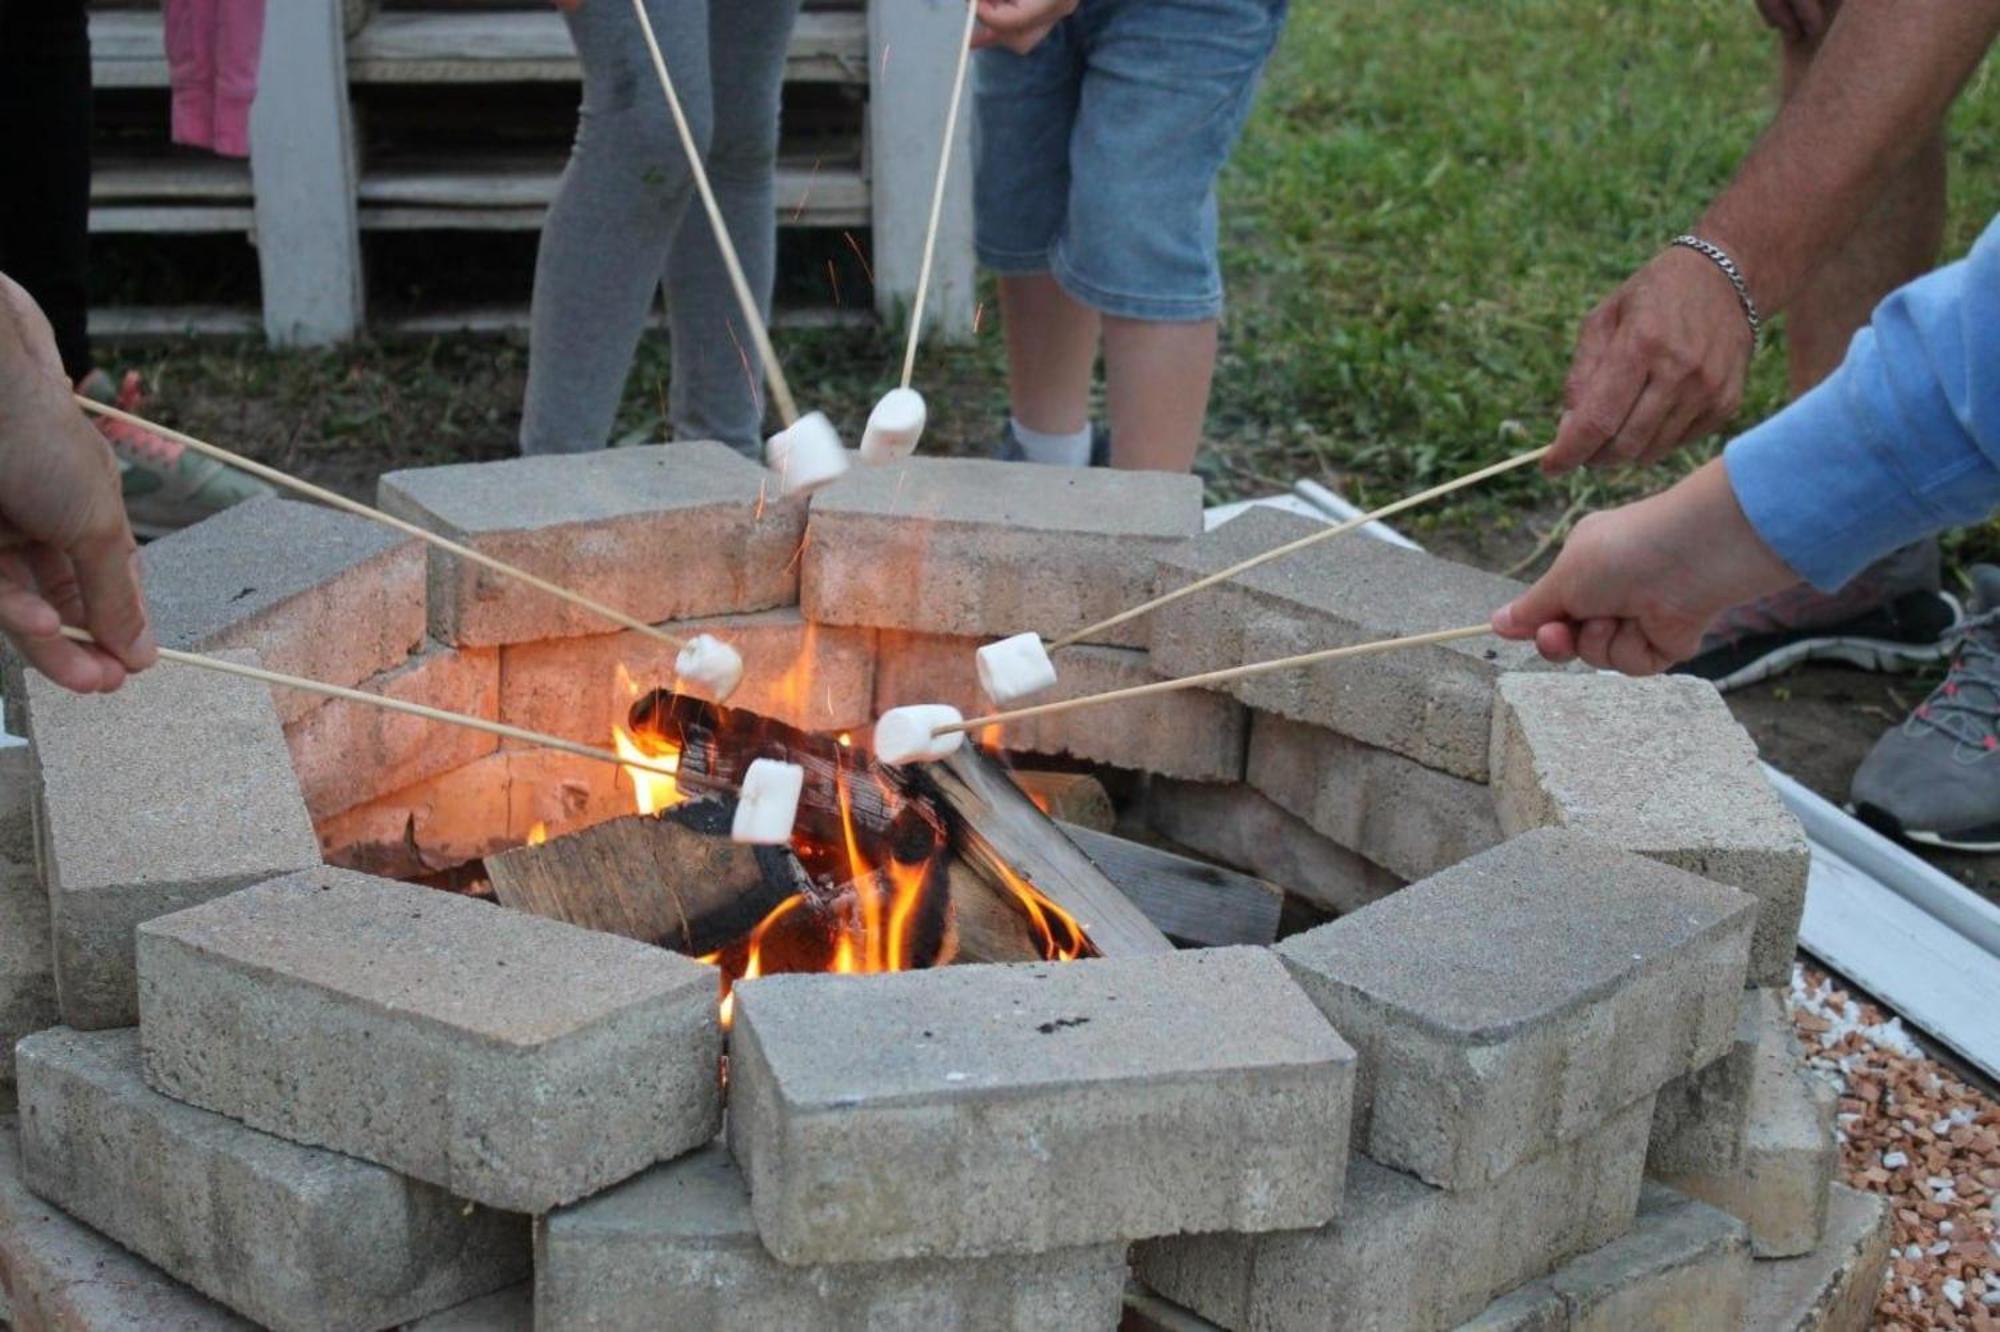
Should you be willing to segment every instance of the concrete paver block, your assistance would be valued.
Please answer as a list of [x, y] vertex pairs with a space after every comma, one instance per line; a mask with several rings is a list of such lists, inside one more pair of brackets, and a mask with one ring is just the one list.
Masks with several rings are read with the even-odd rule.
[[528, 1218], [469, 1205], [440, 1189], [337, 1153], [294, 1144], [154, 1092], [142, 1080], [139, 1035], [133, 1029], [88, 1034], [60, 1028], [31, 1037], [20, 1046], [22, 1156], [31, 1190], [202, 1292], [279, 1332], [387, 1327], [514, 1283], [531, 1270], [531, 1239]]
[[1565, 1301], [1568, 1332], [1678, 1332], [1682, 1329], [1742, 1329], [1751, 1267], [1747, 1237], [1742, 1223], [1717, 1210], [1650, 1183], [1643, 1190], [1633, 1232], [1571, 1262], [1550, 1276], [1547, 1284]]
[[[1183, 690], [1137, 700], [1009, 723], [997, 733], [997, 743], [1008, 752], [1062, 755], [1188, 781], [1236, 781], [1242, 777], [1248, 724], [1245, 708], [1229, 696], [1205, 690]], [[970, 717], [993, 711], [997, 706], [983, 695], [975, 675], [978, 639], [885, 631], [876, 681], [875, 715], [897, 706], [945, 702]], [[1158, 681], [1146, 653], [1134, 649], [1082, 646], [1057, 652], [1058, 685], [1020, 704], [1041, 704]]]
[[[470, 729], [442, 724], [341, 699], [332, 699], [286, 730], [287, 742], [309, 812], [319, 820], [476, 760], [497, 748], [497, 737]], [[431, 643], [406, 662], [360, 684], [364, 692], [491, 720], [498, 717], [500, 674], [498, 651], [491, 649], [453, 649]]]
[[[0, 729], [0, 863], [31, 869], [37, 866], [35, 817], [37, 766], [31, 747], [23, 740]], [[25, 714], [25, 705], [19, 705], [12, 725], [25, 730], [20, 714]]]
[[1783, 991], [1768, 987], [1752, 987], [1744, 991], [1733, 1041], [1727, 1052], [1713, 1063], [1670, 1082], [1660, 1089], [1649, 1156], [1649, 1171], [1657, 1177], [1678, 1172], [1726, 1169], [1738, 1164], [1749, 1116], [1751, 1093], [1758, 1065], [1758, 1049], [1767, 1043], [1790, 1051], [1795, 1045]]
[[440, 1312], [426, 1316], [407, 1325], [401, 1332], [535, 1332], [533, 1282], [527, 1281]]
[[1227, 1327], [1316, 1332], [1353, 1328], [1422, 1332], [1451, 1327], [1479, 1313], [1496, 1295], [1544, 1274], [1574, 1255], [1604, 1244], [1628, 1229], [1637, 1205], [1651, 1100], [1649, 1096], [1624, 1109], [1595, 1131], [1561, 1145], [1488, 1184], [1467, 1190], [1443, 1191], [1355, 1154], [1340, 1217], [1322, 1228], [1255, 1235], [1219, 1233], [1146, 1241], [1133, 1249], [1138, 1278], [1163, 1296]]
[[160, 1091], [292, 1140], [357, 1155], [493, 1207], [537, 1213], [588, 1194], [709, 1140], [720, 1126], [719, 1032], [714, 971], [673, 953], [442, 892], [328, 869], [279, 879], [145, 926], [139, 943], [146, 1077]]
[[[351, 687], [404, 661], [422, 640], [425, 611], [423, 548], [419, 542], [374, 522], [314, 504], [268, 497], [241, 504], [140, 549], [140, 568], [153, 626], [162, 645], [206, 654], [227, 648], [253, 651], [266, 669]], [[280, 717], [289, 726], [324, 704], [323, 696], [273, 688]]]
[[[809, 624], [795, 607], [752, 614], [678, 622], [664, 627], [683, 638], [706, 632], [730, 644], [743, 656], [746, 675], [728, 705], [809, 731], [860, 730], [872, 723], [876, 636], [873, 630]], [[510, 645], [503, 650], [501, 717], [511, 724], [598, 746], [609, 743], [613, 725], [628, 726], [631, 705], [650, 690], [674, 687], [676, 650], [634, 630], [612, 634]]]
[[1276, 950], [1320, 1008], [1360, 1053], [1355, 1129], [1358, 1146], [1375, 1159], [1447, 1188], [1474, 1188], [1591, 1129], [1671, 1079], [1721, 1056], [1734, 1033], [1754, 902], [1739, 892], [1557, 830], [1524, 835], [1351, 915], [1281, 942]]
[[32, 869], [0, 862], [0, 1109], [10, 1108], [14, 1099], [14, 1046], [24, 1036], [56, 1024], [60, 1019], [54, 974], [48, 901]]
[[[981, 460], [917, 457], [892, 466], [859, 468], [814, 497], [803, 578], [803, 604], [809, 620], [966, 637], [1003, 637], [1032, 630], [1052, 639], [1079, 630], [1150, 598], [1154, 585], [1153, 558], [1202, 530], [1202, 483], [1192, 475], [1031, 466]], [[1107, 631], [1104, 642], [1120, 646], [1145, 646], [1148, 626], [1141, 621]]]
[[[51, 908], [57, 985], [64, 1022], [81, 1030], [130, 1025], [137, 1020], [133, 930], [140, 923], [272, 877], [319, 864], [318, 847], [269, 691], [254, 681], [163, 663], [111, 695], [76, 697], [38, 675], [27, 678], [28, 724], [40, 765], [39, 805]], [[254, 661], [248, 654], [228, 653], [231, 660]]]
[[1328, 730], [1261, 712], [1253, 717], [1247, 783], [1319, 832], [1408, 880], [1420, 879], [1498, 844], [1502, 839], [1491, 787], [1423, 765], [1396, 752], [1368, 745]]
[[722, 1145], [715, 1145], [537, 1220], [537, 1327], [544, 1331], [665, 1326], [744, 1332], [806, 1327], [832, 1332], [925, 1332], [945, 1328], [1050, 1332], [1117, 1327], [1126, 1273], [1125, 1247], [1121, 1242], [1029, 1255], [956, 1260], [927, 1259], [798, 1267], [778, 1262], [759, 1240], [744, 1179]]
[[1755, 747], [1710, 683], [1682, 675], [1640, 679], [1594, 674], [1562, 677], [1510, 676], [1499, 684], [1493, 732], [1494, 778], [1502, 827], [1511, 834], [1531, 827], [1560, 826], [1750, 892], [1761, 904], [1749, 978], [1752, 985], [1781, 986], [1789, 980], [1811, 856], [1802, 830], [1757, 766]]
[[1479, 1314], [1459, 1325], [1454, 1332], [1566, 1332], [1568, 1311], [1563, 1299], [1543, 1282], [1533, 1282], [1501, 1297]]
[[1230, 948], [1127, 960], [943, 968], [854, 981], [838, 976], [773, 976], [738, 987], [732, 1038], [730, 1144], [751, 1185], [754, 1213], [763, 1242], [783, 1261], [801, 1264], [1038, 1252], [1183, 1231], [1274, 1229], [1325, 1223], [1340, 1199], [1353, 1053], [1264, 949]]
[[1828, 1222], [1823, 1241], [1814, 1252], [1796, 1258], [1753, 1262], [1744, 1327], [1763, 1332], [1865, 1332], [1874, 1324], [1874, 1306], [1889, 1264], [1893, 1232], [1888, 1199], [1835, 1182], [1832, 1187]]
[[[1183, 598], [1151, 616], [1154, 667], [1174, 677], [1374, 640], [1479, 623], [1523, 590], [1517, 582], [1349, 533], [1253, 570], [1226, 583]], [[1333, 729], [1475, 782], [1488, 779], [1493, 683], [1505, 673], [1552, 670], [1529, 645], [1480, 638], [1251, 677], [1224, 687], [1253, 708]], [[1255, 507], [1208, 534], [1173, 549], [1158, 561], [1161, 590], [1181, 586], [1324, 527], [1308, 518]]]
[[15, 1121], [0, 1119], [0, 1294], [4, 1295], [9, 1323], [20, 1332], [257, 1332], [254, 1324], [178, 1282], [130, 1252], [29, 1193], [23, 1181]]
[[1151, 830], [1202, 856], [1275, 883], [1293, 895], [1338, 915], [1354, 911], [1403, 887], [1406, 880], [1323, 835], [1251, 787], [1240, 784], [1211, 784], [1156, 780], [1148, 784], [1142, 814]]
[[[743, 613], [793, 604], [797, 601], [799, 545], [805, 529], [805, 503], [779, 500], [771, 473], [718, 442], [700, 442], [416, 469], [385, 474], [379, 485], [379, 504], [388, 512], [650, 624], [701, 616]], [[532, 588], [524, 582], [433, 548], [428, 551], [430, 624], [433, 636], [451, 644], [483, 646], [604, 633], [616, 627], [598, 615]]]

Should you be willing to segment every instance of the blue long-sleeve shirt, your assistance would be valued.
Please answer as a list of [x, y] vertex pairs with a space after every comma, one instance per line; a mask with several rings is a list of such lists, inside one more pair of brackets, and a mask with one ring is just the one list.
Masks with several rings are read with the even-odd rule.
[[1800, 576], [1825, 591], [1837, 588], [1877, 558], [1920, 537], [1982, 519], [2000, 505], [2000, 219], [1994, 220], [1965, 259], [1940, 269], [1890, 294], [1855, 338], [1840, 369], [1784, 411], [1734, 440], [1725, 451], [1725, 466], [1743, 511], [1764, 541]]

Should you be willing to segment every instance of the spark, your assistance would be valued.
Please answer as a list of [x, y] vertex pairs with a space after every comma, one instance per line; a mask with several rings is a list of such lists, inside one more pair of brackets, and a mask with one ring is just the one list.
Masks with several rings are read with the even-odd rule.
[[789, 573], [793, 567], [799, 564], [803, 557], [810, 538], [810, 528], [802, 538], [794, 554], [788, 562], [785, 568], [785, 572]]
[[753, 522], [760, 522], [766, 510], [768, 482], [767, 478], [760, 478], [759, 485], [759, 491], [756, 502], [753, 518]]
[[725, 316], [724, 324], [737, 353], [753, 402], [758, 398], [760, 389], [757, 374], [752, 368], [747, 352], [734, 327], [734, 320]]
[[834, 305], [838, 307], [842, 304], [837, 274], [833, 260], [830, 257], [827, 261], [827, 267]]
[[872, 267], [851, 231], [844, 231], [843, 236], [861, 264], [866, 279], [872, 288], [875, 282]]
[[823, 159], [816, 157], [804, 190], [801, 194], [797, 207], [792, 217], [792, 222], [796, 224], [805, 213]]
[[976, 337], [981, 331], [983, 324], [985, 302], [982, 300], [976, 303], [972, 324], [972, 330]]

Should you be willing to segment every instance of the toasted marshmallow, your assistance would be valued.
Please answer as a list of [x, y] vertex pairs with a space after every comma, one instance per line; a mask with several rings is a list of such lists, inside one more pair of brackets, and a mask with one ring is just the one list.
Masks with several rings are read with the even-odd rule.
[[976, 669], [981, 688], [995, 704], [1004, 705], [1046, 690], [1057, 683], [1057, 671], [1038, 634], [1025, 633], [982, 646], [976, 652]]
[[744, 663], [739, 653], [728, 644], [708, 634], [701, 634], [687, 641], [677, 656], [675, 666], [679, 684], [693, 687], [718, 703], [725, 702], [737, 688], [744, 676]]
[[791, 426], [770, 438], [766, 448], [766, 462], [779, 475], [782, 493], [787, 495], [810, 493], [836, 480], [848, 471], [851, 464], [835, 428], [823, 413], [815, 411], [803, 416]]
[[869, 417], [859, 450], [860, 459], [866, 465], [880, 465], [906, 458], [918, 448], [927, 420], [927, 408], [923, 396], [914, 389], [900, 387], [891, 390], [879, 401]]
[[805, 776], [803, 767], [773, 759], [758, 759], [752, 762], [742, 781], [731, 830], [732, 842], [758, 845], [783, 845], [791, 841]]
[[956, 731], [940, 736], [934, 734], [938, 729], [963, 723], [964, 718], [958, 710], [947, 705], [926, 704], [894, 708], [884, 714], [876, 723], [874, 735], [875, 756], [880, 763], [891, 765], [934, 761], [947, 757], [962, 746], [965, 734]]

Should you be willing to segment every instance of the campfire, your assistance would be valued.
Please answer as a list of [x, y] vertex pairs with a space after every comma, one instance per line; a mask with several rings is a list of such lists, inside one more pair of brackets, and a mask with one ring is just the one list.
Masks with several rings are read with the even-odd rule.
[[[1045, 893], [1003, 848], [1032, 841], [1056, 848], [1063, 835], [988, 756], [971, 752], [938, 773], [881, 766], [851, 734], [815, 735], [752, 713], [661, 690], [642, 696], [612, 736], [617, 752], [631, 761], [634, 813], [552, 839], [538, 827], [522, 848], [489, 858], [487, 870], [501, 904], [650, 942], [716, 966], [725, 1023], [736, 981], [789, 972], [884, 974], [968, 962], [1063, 961], [1098, 955], [1084, 923]], [[803, 767], [808, 775], [794, 835], [788, 847], [745, 847], [728, 839], [736, 791], [751, 762], [774, 757]], [[1057, 850], [1057, 862], [1073, 877], [1087, 866]]]

